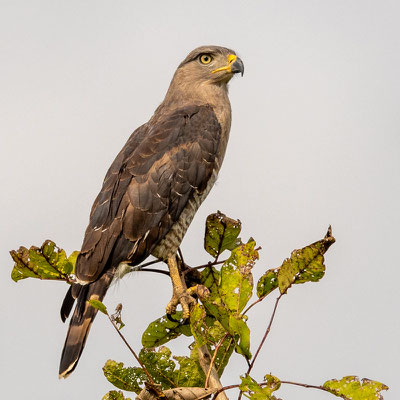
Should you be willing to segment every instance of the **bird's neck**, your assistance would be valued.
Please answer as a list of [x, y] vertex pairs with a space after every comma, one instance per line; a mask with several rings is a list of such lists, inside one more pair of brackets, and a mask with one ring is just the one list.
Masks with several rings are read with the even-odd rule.
[[231, 124], [231, 107], [228, 95], [228, 91], [227, 82], [219, 84], [204, 83], [202, 84], [184, 83], [184, 80], [173, 79], [168, 90], [164, 100], [156, 110], [152, 119], [157, 119], [164, 114], [186, 106], [199, 105], [210, 105], [214, 111], [221, 127], [221, 132], [219, 156], [219, 165], [221, 164], [224, 157], [229, 135]]
[[[188, 105], [210, 105], [214, 110], [219, 120], [220, 114], [224, 122], [231, 117], [230, 112], [231, 108], [228, 96], [228, 89], [226, 83], [217, 84], [213, 83], [201, 83], [185, 82], [185, 80], [173, 78], [164, 100], [156, 111], [157, 114], [160, 111], [171, 111], [175, 109], [184, 107]], [[229, 110], [228, 115], [221, 115], [226, 114], [226, 110]]]
[[167, 92], [164, 100], [156, 110], [155, 115], [180, 108], [190, 105], [210, 105], [214, 111], [225, 135], [229, 134], [231, 123], [231, 107], [228, 95], [228, 90], [227, 83], [216, 84], [206, 83], [201, 84], [185, 83], [183, 80], [173, 79]]

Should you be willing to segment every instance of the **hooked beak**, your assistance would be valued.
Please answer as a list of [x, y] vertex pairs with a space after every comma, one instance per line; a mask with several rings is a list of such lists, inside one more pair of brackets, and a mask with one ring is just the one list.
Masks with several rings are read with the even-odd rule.
[[240, 72], [243, 77], [244, 69], [244, 65], [241, 59], [235, 55], [231, 53], [228, 57], [228, 65], [223, 67], [221, 67], [212, 71], [212, 73], [215, 73], [221, 71], [226, 71], [233, 74], [238, 73]]

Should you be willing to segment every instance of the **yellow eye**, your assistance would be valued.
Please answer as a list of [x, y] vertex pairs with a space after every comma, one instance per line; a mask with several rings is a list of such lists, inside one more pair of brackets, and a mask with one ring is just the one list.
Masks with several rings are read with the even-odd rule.
[[209, 54], [202, 54], [199, 59], [202, 64], [209, 64], [212, 60], [213, 59], [211, 55]]

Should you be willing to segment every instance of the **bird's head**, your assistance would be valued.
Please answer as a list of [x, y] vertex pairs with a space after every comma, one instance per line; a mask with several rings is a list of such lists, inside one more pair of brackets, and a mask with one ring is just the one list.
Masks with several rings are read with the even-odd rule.
[[189, 54], [178, 67], [176, 74], [184, 84], [186, 81], [195, 82], [200, 85], [203, 84], [227, 84], [234, 74], [239, 73], [244, 74], [244, 64], [234, 51], [224, 47], [214, 46], [203, 46], [197, 48], [191, 52]]

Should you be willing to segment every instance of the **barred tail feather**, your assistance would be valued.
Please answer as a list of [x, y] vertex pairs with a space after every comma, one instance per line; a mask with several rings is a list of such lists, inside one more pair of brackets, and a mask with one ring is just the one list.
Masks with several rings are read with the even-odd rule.
[[[105, 273], [97, 281], [80, 287], [79, 293], [77, 299], [77, 303], [72, 317], [70, 323], [61, 358], [59, 372], [59, 378], [67, 378], [75, 369], [82, 353], [93, 321], [97, 313], [97, 309], [88, 304], [87, 300], [94, 299], [102, 301], [112, 281], [112, 274]], [[68, 291], [62, 307], [64, 307], [66, 302], [68, 303], [68, 308], [72, 308], [71, 299], [71, 291]], [[62, 317], [66, 314], [62, 312]]]

